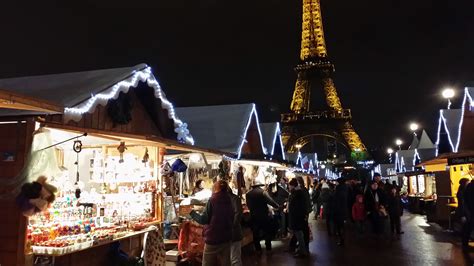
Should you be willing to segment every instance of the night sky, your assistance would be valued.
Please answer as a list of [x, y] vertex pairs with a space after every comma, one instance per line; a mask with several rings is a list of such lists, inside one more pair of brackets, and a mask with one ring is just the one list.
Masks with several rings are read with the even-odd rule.
[[[251, 0], [229, 1], [222, 0], [166, 1], [82, 1], [80, 6], [67, 6], [63, 3], [41, 2], [41, 6], [2, 6], [0, 18], [0, 78], [30, 75], [68, 72], [129, 66], [144, 62], [150, 65], [171, 101], [180, 106], [257, 102], [263, 121], [279, 120], [279, 113], [288, 111], [296, 77], [293, 68], [298, 62], [299, 56], [301, 17], [301, 0]], [[443, 1], [433, 0], [373, 1], [322, 0], [326, 40], [329, 54], [336, 66], [335, 81], [344, 106], [352, 109], [355, 128], [369, 147], [385, 147], [392, 144], [395, 137], [403, 137], [407, 143], [411, 138], [407, 128], [410, 121], [418, 121], [429, 133], [434, 141], [437, 124], [437, 109], [446, 105], [440, 94], [440, 89], [445, 86], [452, 86], [460, 91], [474, 79], [474, 0]]]

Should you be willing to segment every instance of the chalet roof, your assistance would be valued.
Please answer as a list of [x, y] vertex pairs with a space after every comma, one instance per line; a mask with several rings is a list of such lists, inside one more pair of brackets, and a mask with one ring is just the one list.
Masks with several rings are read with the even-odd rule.
[[437, 143], [439, 147], [440, 138], [440, 134], [441, 130], [447, 131], [448, 139], [449, 143], [451, 147], [451, 151], [455, 152], [458, 150], [460, 139], [460, 131], [462, 123], [463, 117], [463, 109], [441, 109], [440, 112], [440, 116], [438, 129]]
[[[173, 120], [176, 132], [178, 133], [178, 138], [183, 139], [189, 144], [193, 143], [192, 137], [185, 127], [186, 125], [175, 114], [173, 105], [169, 102], [149, 67], [145, 64], [141, 64], [131, 67], [117, 68], [69, 73], [11, 78], [0, 80], [0, 88], [2, 95], [10, 93], [18, 97], [24, 97], [27, 99], [35, 99], [41, 102], [47, 103], [52, 106], [59, 107], [64, 116], [65, 120], [72, 120], [79, 121], [84, 113], [92, 113], [97, 105], [105, 105], [109, 99], [116, 99], [120, 92], [127, 93], [130, 87], [136, 87], [139, 82], [146, 82], [148, 86], [153, 88], [155, 97], [161, 100], [161, 104], [162, 108], [167, 110], [169, 118]], [[7, 116], [41, 114], [47, 114], [48, 112], [33, 110], [17, 110], [17, 108], [11, 109], [0, 109], [0, 116]]]
[[247, 138], [247, 133], [252, 121], [255, 121], [260, 137], [259, 143], [264, 154], [264, 147], [256, 110], [255, 104], [239, 104], [235, 105], [200, 106], [196, 107], [184, 107], [176, 108], [176, 113], [188, 123], [189, 130], [193, 132], [193, 137], [197, 146], [219, 150], [237, 155], [240, 159], [241, 152]]
[[268, 155], [274, 156], [272, 155], [275, 153], [276, 149], [280, 149], [283, 158], [281, 159], [285, 159], [285, 154], [283, 146], [281, 140], [281, 133], [280, 126], [278, 122], [273, 122], [275, 123], [260, 123], [260, 127], [262, 135], [263, 143]]

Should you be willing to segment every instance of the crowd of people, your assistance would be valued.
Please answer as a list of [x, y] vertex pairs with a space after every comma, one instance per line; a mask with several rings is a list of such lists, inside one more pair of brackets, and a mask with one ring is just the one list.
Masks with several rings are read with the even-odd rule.
[[365, 183], [355, 180], [348, 180], [341, 178], [335, 181], [324, 180], [314, 180], [312, 184], [305, 183], [304, 179], [300, 176], [292, 179], [280, 178], [276, 183], [268, 185], [255, 181], [248, 192], [240, 190], [238, 195], [234, 194], [225, 180], [219, 180], [214, 184], [212, 196], [204, 210], [200, 213], [192, 211], [190, 216], [199, 223], [205, 225], [204, 232], [205, 245], [203, 255], [203, 265], [242, 265], [241, 253], [242, 229], [242, 196], [250, 213], [250, 223], [253, 235], [253, 243], [255, 252], [262, 253], [261, 240], [264, 240], [266, 252], [272, 252], [272, 240], [278, 238], [288, 240], [288, 250], [293, 253], [295, 258], [304, 258], [310, 255], [309, 245], [312, 235], [309, 218], [325, 220], [328, 234], [336, 237], [339, 246], [345, 246], [345, 229], [348, 223], [353, 224], [359, 237], [372, 231], [378, 238], [384, 235], [386, 224], [390, 222], [390, 231], [394, 240], [402, 234], [400, 218], [403, 212], [400, 196], [400, 189], [395, 183], [389, 184], [382, 182], [380, 175], [376, 173], [372, 181]]

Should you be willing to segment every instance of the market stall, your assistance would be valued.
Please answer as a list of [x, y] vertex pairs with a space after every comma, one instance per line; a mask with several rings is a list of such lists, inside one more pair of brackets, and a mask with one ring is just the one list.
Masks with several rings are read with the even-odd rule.
[[471, 181], [473, 177], [473, 172], [474, 152], [466, 151], [467, 152], [451, 153], [442, 154], [435, 158], [427, 161], [419, 165], [425, 167], [425, 171], [434, 172], [437, 197], [436, 208], [436, 220], [442, 222], [450, 221], [450, 214], [457, 206], [456, 194], [459, 187], [459, 182], [462, 178], [466, 178]]
[[[145, 252], [145, 259], [164, 257], [164, 253], [160, 253], [159, 223], [162, 219], [162, 185], [159, 168], [165, 148], [194, 151], [192, 138], [183, 122], [175, 115], [173, 107], [166, 98], [148, 66], [142, 64], [134, 67], [0, 80], [1, 94], [0, 118], [2, 164], [0, 200], [5, 208], [1, 209], [2, 217], [0, 235], [2, 243], [0, 250], [0, 265], [30, 265], [34, 263], [69, 265], [105, 265], [112, 259], [130, 259]], [[144, 239], [157, 246], [145, 249]]]
[[[282, 165], [277, 160], [282, 160], [284, 156], [280, 136], [279, 128], [277, 123], [260, 126], [255, 105], [250, 103], [240, 105], [208, 106], [177, 108], [177, 114], [187, 122], [190, 130], [193, 134], [196, 145], [214, 150], [216, 152], [203, 154], [169, 153], [165, 158], [171, 166], [175, 160], [180, 160], [188, 167], [182, 174], [178, 174], [176, 179], [178, 183], [176, 191], [179, 191], [179, 211], [177, 215], [181, 215], [181, 230], [179, 247], [180, 251], [187, 251], [191, 257], [200, 258], [194, 255], [203, 250], [202, 236], [198, 235], [202, 231], [202, 227], [186, 218], [191, 209], [198, 209], [203, 207], [211, 195], [211, 189], [213, 182], [219, 178], [227, 179], [235, 194], [241, 196], [244, 210], [244, 217], [248, 216], [248, 211], [245, 204], [245, 194], [256, 179], [264, 183], [276, 182], [276, 177]], [[252, 235], [244, 220], [243, 225], [244, 238], [241, 244], [244, 246], [252, 242]], [[197, 180], [202, 180], [201, 187], [195, 192], [195, 184]], [[262, 135], [267, 136], [265, 143]]]

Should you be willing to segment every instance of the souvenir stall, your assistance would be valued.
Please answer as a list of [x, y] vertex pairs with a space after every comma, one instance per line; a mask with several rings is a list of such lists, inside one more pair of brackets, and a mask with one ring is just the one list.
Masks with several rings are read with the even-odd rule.
[[159, 223], [162, 219], [162, 185], [159, 168], [165, 147], [193, 152], [192, 138], [183, 122], [175, 115], [173, 107], [163, 94], [149, 67], [143, 64], [136, 67], [0, 80], [0, 86], [5, 90], [0, 93], [0, 131], [3, 135], [0, 142], [0, 149], [3, 155], [0, 183], [0, 200], [5, 207], [0, 211], [2, 216], [0, 231], [0, 241], [5, 244], [0, 249], [0, 265], [106, 265], [111, 262], [139, 263], [142, 259], [150, 263], [160, 261], [164, 263], [165, 256]]
[[436, 183], [434, 175], [431, 173], [423, 171], [419, 171], [417, 172], [407, 172], [400, 175], [401, 190], [402, 193], [407, 193], [408, 197], [409, 207], [410, 211], [417, 213], [424, 213], [426, 209], [430, 209], [434, 203], [436, 199]]
[[[176, 108], [176, 112], [182, 119], [186, 121], [197, 146], [218, 151], [199, 156], [191, 154], [184, 154], [174, 155], [170, 153], [165, 159], [169, 159], [172, 166], [172, 159], [181, 159], [189, 170], [180, 176], [178, 174], [178, 179], [185, 182], [179, 182], [177, 191], [182, 195], [179, 207], [181, 216], [187, 216], [191, 208], [197, 209], [202, 208], [211, 195], [210, 191], [212, 184], [218, 177], [227, 179], [235, 194], [242, 196], [242, 202], [244, 210], [244, 220], [248, 213], [245, 204], [245, 194], [256, 180], [269, 183], [276, 171], [270, 167], [270, 160], [284, 157], [282, 148], [274, 146], [280, 140], [278, 123], [266, 126], [260, 126], [255, 104], [240, 104], [238, 105], [205, 106]], [[190, 257], [195, 257], [196, 252], [202, 252], [202, 228], [192, 221], [186, 221], [181, 224], [179, 251], [188, 251]], [[252, 242], [252, 235], [248, 228], [244, 228], [244, 238], [242, 246]], [[203, 180], [201, 184], [203, 190], [195, 193], [191, 193], [195, 186], [193, 182], [197, 179]], [[264, 129], [266, 136], [270, 136], [269, 146], [265, 147], [262, 135]]]
[[474, 152], [468, 152], [450, 153], [442, 154], [435, 158], [422, 163], [419, 165], [424, 167], [425, 171], [429, 171], [433, 173], [435, 177], [435, 182], [437, 198], [436, 205], [436, 221], [441, 223], [448, 222], [448, 226], [452, 228], [451, 217], [451, 213], [458, 207], [456, 196], [459, 186], [459, 181], [464, 178], [472, 180], [474, 176], [473, 168], [474, 158]]

